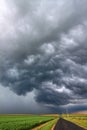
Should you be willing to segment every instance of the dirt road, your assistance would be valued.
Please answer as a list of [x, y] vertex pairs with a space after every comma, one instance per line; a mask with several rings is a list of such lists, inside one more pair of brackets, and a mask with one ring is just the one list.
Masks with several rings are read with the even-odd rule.
[[80, 126], [75, 125], [75, 124], [61, 118], [60, 118], [54, 128], [54, 130], [85, 130], [85, 129], [80, 127]]

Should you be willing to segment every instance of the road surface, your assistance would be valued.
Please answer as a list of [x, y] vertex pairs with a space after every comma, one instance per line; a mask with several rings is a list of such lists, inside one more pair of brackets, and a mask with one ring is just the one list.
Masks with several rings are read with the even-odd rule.
[[71, 123], [71, 122], [64, 119], [60, 118], [54, 128], [54, 130], [85, 130], [85, 129], [79, 126], [74, 124], [75, 123]]

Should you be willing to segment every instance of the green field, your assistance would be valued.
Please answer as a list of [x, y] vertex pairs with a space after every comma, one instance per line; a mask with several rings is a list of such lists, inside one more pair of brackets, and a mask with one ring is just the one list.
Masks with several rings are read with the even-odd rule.
[[62, 115], [58, 117], [58, 115], [0, 115], [0, 130], [33, 130], [31, 129], [35, 128], [35, 130], [51, 130], [54, 125], [55, 125], [59, 118], [60, 117], [61, 117], [74, 123], [80, 126], [85, 128], [87, 130], [87, 115], [76, 114], [72, 114], [66, 115], [67, 114], [63, 115]]
[[55, 119], [57, 117], [51, 116], [47, 116], [33, 115], [0, 115], [0, 130], [30, 130], [35, 127], [48, 121]]
[[42, 127], [36, 130], [51, 130], [54, 125], [55, 125], [58, 120], [58, 119], [59, 118], [55, 119], [49, 122], [45, 125]]

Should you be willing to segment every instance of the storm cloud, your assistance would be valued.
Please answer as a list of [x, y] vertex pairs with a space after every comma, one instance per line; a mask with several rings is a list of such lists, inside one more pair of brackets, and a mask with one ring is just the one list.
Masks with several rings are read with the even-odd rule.
[[8, 88], [12, 91], [13, 95], [17, 94], [18, 98], [22, 96], [26, 97], [28, 93], [34, 92], [34, 101], [40, 105], [42, 105], [52, 111], [54, 110], [56, 111], [64, 109], [64, 107], [68, 107], [72, 109], [72, 110], [81, 108], [77, 106], [85, 108], [87, 100], [86, 101], [87, 93], [87, 12], [87, 0], [79, 1], [81, 0], [36, 0], [38, 1], [30, 0], [0, 0], [0, 83], [4, 88], [3, 90]]

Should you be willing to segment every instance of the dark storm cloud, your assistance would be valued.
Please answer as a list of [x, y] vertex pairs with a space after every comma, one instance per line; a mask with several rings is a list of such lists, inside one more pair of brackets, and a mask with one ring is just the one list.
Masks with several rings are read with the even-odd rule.
[[34, 97], [34, 93], [32, 92], [28, 93], [26, 96], [20, 95], [22, 96], [17, 95], [13, 92], [11, 90], [10, 91], [8, 87], [3, 87], [1, 84], [0, 86], [0, 113], [7, 114], [7, 113], [11, 114], [15, 113], [13, 114], [20, 114], [18, 113], [22, 114], [25, 113], [23, 114], [32, 113], [39, 113], [37, 112], [41, 113], [44, 112], [42, 113], [47, 113], [50, 111], [45, 107], [42, 106], [44, 105], [39, 106], [41, 105], [37, 105], [39, 104], [35, 102]]
[[12, 91], [19, 95], [26, 95], [26, 93], [30, 92], [35, 90], [35, 100], [40, 103], [51, 106], [53, 105], [55, 110], [57, 106], [62, 106], [67, 105], [71, 103], [72, 105], [79, 104], [79, 100], [82, 101], [80, 104], [86, 99], [87, 95], [87, 42], [86, 44], [87, 38], [87, 13], [86, 15], [87, 9], [87, 1], [85, 0], [82, 1], [78, 0], [50, 0], [52, 1], [44, 0], [31, 1], [25, 0], [10, 0], [6, 1], [1, 0], [0, 17], [1, 20], [0, 25], [1, 28], [0, 31], [0, 82], [4, 87], [8, 86]]

